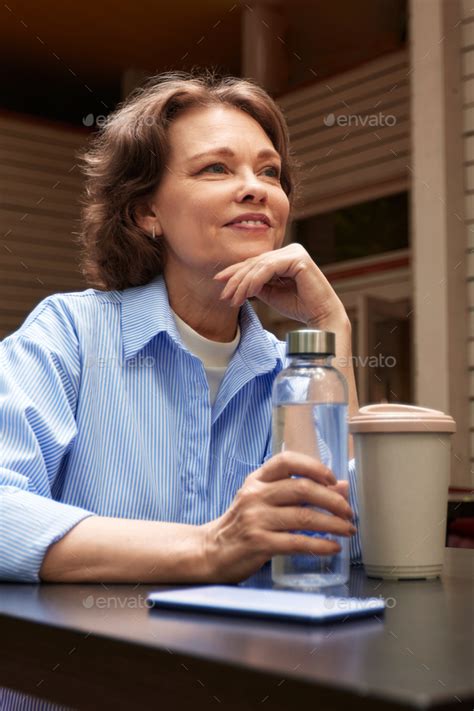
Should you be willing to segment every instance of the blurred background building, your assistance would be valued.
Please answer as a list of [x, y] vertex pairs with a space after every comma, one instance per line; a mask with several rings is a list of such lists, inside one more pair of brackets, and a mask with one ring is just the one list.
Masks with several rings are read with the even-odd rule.
[[[469, 0], [310, 0], [177, 0], [173, 3], [90, 2], [73, 3], [47, 0], [40, 4], [11, 0], [3, 6], [0, 34], [2, 85], [0, 104], [0, 339], [16, 329], [35, 305], [49, 293], [87, 289], [78, 270], [74, 234], [78, 228], [81, 181], [75, 155], [110, 112], [145, 77], [166, 70], [211, 66], [222, 72], [257, 79], [274, 97], [287, 117], [294, 151], [301, 165], [302, 199], [288, 226], [286, 241], [301, 242], [333, 285], [351, 316], [360, 402], [413, 402], [449, 412], [458, 422], [453, 450], [452, 493], [472, 490], [474, 480], [474, 3]], [[283, 339], [287, 329], [299, 326], [253, 300], [264, 326]]]

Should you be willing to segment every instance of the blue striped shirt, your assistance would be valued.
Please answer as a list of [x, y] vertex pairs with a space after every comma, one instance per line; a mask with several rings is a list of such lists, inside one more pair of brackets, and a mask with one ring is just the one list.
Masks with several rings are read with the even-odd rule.
[[[263, 328], [248, 300], [242, 305], [239, 315], [241, 334], [239, 345], [231, 359], [213, 405], [209, 402], [209, 390], [203, 363], [184, 346], [173, 318], [162, 274], [144, 286], [105, 292], [92, 289], [51, 295], [37, 305], [19, 329], [0, 343], [0, 512], [0, 580], [40, 582], [39, 571], [47, 549], [84, 518], [94, 515], [198, 524], [217, 518], [227, 509], [247, 476], [271, 456], [271, 389], [276, 374], [284, 367], [285, 344]], [[349, 463], [351, 503], [357, 518], [354, 460]], [[361, 559], [358, 535], [350, 539], [352, 561]]]

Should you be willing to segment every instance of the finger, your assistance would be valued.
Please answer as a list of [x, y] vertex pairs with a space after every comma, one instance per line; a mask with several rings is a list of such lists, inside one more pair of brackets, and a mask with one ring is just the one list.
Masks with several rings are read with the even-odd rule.
[[224, 287], [221, 293], [221, 298], [227, 298], [234, 293], [236, 289], [241, 282], [243, 277], [247, 272], [249, 268], [249, 265], [246, 260], [245, 262], [239, 263], [237, 267], [233, 273], [229, 272], [226, 277], [218, 276], [221, 281], [228, 280]]
[[354, 517], [353, 512], [346, 499], [331, 486], [324, 486], [305, 477], [301, 478], [276, 481], [264, 487], [260, 496], [265, 503], [271, 506], [290, 506], [306, 504], [319, 507], [331, 512], [336, 515], [346, 519]]
[[310, 554], [315, 556], [324, 555], [334, 555], [342, 550], [341, 546], [337, 541], [318, 537], [307, 536], [299, 534], [295, 534], [279, 532], [269, 534], [265, 538], [265, 549], [270, 552], [269, 557], [276, 555], [282, 555], [299, 553]]
[[261, 263], [257, 263], [251, 267], [247, 273], [243, 275], [241, 280], [234, 293], [232, 301], [234, 306], [242, 302], [251, 295], [255, 295], [262, 287], [274, 274], [273, 267]]
[[316, 458], [306, 454], [290, 450], [286, 450], [273, 456], [268, 460], [257, 470], [258, 474], [258, 478], [262, 481], [270, 482], [288, 478], [292, 475], [306, 476], [320, 483], [327, 485], [335, 485], [338, 481], [329, 468], [324, 465]]
[[328, 487], [330, 489], [341, 495], [348, 501], [349, 501], [349, 482], [344, 480], [342, 481], [338, 481], [337, 485], [332, 485]]
[[[250, 258], [239, 264], [238, 269], [233, 274], [229, 271], [227, 283], [221, 293], [220, 299], [232, 299], [232, 305], [237, 305], [237, 303], [243, 303], [247, 297], [247, 293], [251, 287], [257, 293], [268, 282], [274, 277], [278, 276], [275, 270], [275, 261], [272, 254], [272, 260], [267, 262], [262, 261], [262, 254], [257, 258]], [[255, 276], [258, 271], [258, 288], [251, 284], [251, 281]]]
[[219, 281], [224, 281], [228, 279], [234, 275], [243, 265], [247, 265], [252, 263], [261, 262], [262, 258], [264, 258], [266, 254], [270, 254], [273, 258], [275, 250], [270, 250], [270, 252], [262, 253], [257, 256], [259, 257], [250, 257], [244, 260], [235, 263], [221, 270], [215, 274], [213, 278]]
[[[243, 262], [239, 262], [229, 266], [218, 272], [212, 278], [219, 281], [225, 281], [230, 278], [235, 271], [240, 268]], [[248, 260], [243, 260], [246, 261]]]
[[282, 290], [294, 287], [294, 280], [286, 277], [281, 277], [278, 273], [274, 271], [274, 268], [270, 268], [264, 276], [258, 272], [251, 275], [251, 279], [247, 290], [246, 299], [255, 296], [259, 299], [261, 295], [267, 295], [277, 290]]
[[329, 514], [315, 510], [309, 507], [297, 506], [285, 506], [281, 507], [264, 507], [260, 515], [260, 525], [264, 528], [271, 530], [282, 530], [286, 531], [297, 530], [305, 530], [325, 532], [340, 536], [351, 536], [356, 533], [356, 529], [354, 525], [348, 521], [336, 515]]

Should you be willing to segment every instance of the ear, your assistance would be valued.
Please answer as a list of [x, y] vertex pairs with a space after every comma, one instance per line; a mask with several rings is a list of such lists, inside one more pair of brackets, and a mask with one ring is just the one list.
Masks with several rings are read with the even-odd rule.
[[134, 211], [136, 223], [146, 232], [151, 235], [154, 227], [156, 237], [162, 234], [162, 226], [156, 209], [151, 202], [149, 198], [138, 201]]

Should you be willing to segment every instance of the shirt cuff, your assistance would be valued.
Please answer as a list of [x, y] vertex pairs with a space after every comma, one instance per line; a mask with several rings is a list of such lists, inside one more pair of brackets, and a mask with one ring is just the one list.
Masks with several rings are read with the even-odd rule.
[[357, 529], [357, 533], [353, 536], [350, 537], [350, 554], [351, 564], [356, 565], [362, 565], [362, 556], [360, 536], [359, 525], [359, 508], [357, 496], [357, 474], [355, 464], [355, 460], [354, 458], [348, 461], [349, 498], [349, 502], [354, 514], [354, 518], [353, 522]]
[[0, 561], [0, 581], [40, 583], [39, 571], [48, 548], [59, 540], [84, 518], [97, 514], [78, 507], [59, 502], [49, 498], [10, 486], [2, 486], [0, 490], [0, 539], [4, 548]]

